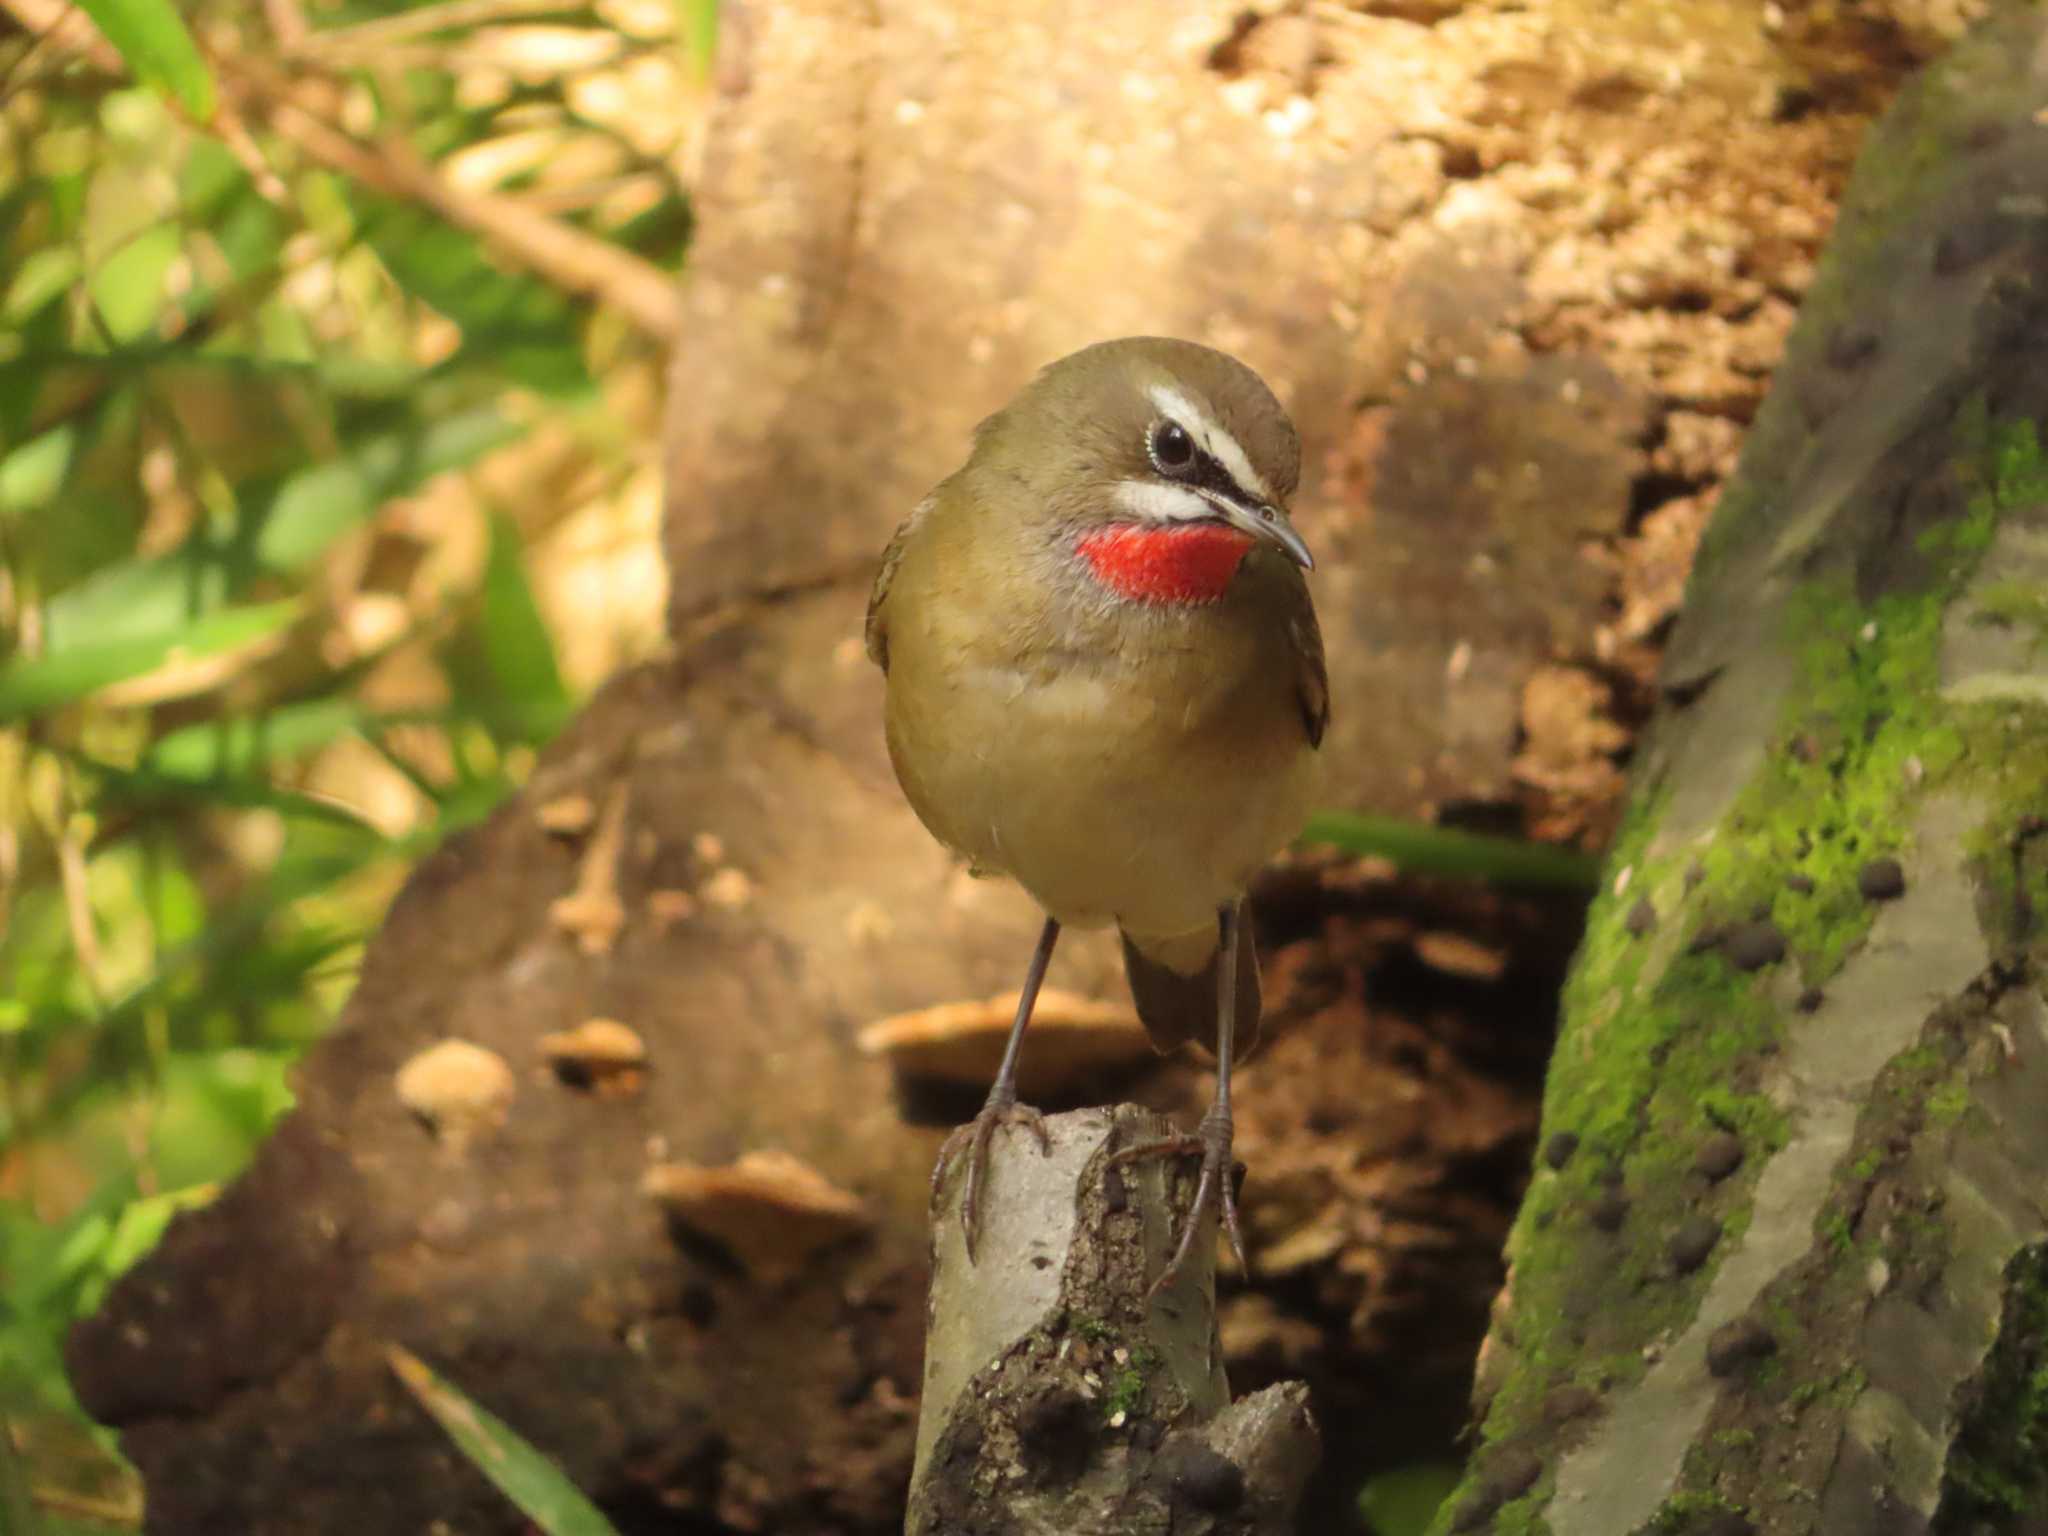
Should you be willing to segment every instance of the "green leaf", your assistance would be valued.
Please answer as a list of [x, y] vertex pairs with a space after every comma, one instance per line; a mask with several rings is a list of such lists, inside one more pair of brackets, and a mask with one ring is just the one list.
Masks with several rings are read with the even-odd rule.
[[200, 616], [181, 626], [142, 637], [96, 644], [86, 643], [38, 657], [16, 657], [0, 668], [0, 723], [70, 704], [103, 688], [144, 675], [171, 661], [221, 653], [259, 640], [294, 622], [301, 609], [296, 599], [224, 610]]
[[[224, 553], [196, 540], [165, 555], [103, 563], [85, 579], [52, 597], [45, 606], [45, 646], [52, 655], [84, 645], [141, 639], [190, 625], [201, 615], [220, 607], [237, 584]], [[100, 513], [66, 498], [65, 510], [73, 519], [101, 517]]]
[[548, 1536], [617, 1536], [609, 1522], [557, 1467], [503, 1423], [431, 1371], [422, 1361], [398, 1345], [387, 1348], [387, 1358], [398, 1379], [450, 1436], [466, 1457]]
[[157, 741], [143, 757], [140, 768], [149, 774], [197, 782], [253, 776], [278, 760], [295, 758], [370, 727], [374, 717], [348, 697], [328, 697], [279, 706], [260, 714], [200, 723], [177, 729]]
[[210, 72], [172, 0], [79, 0], [80, 6], [119, 53], [138, 79], [168, 92], [198, 121], [210, 120], [214, 109], [214, 83]]
[[590, 393], [594, 387], [582, 355], [579, 307], [554, 287], [523, 273], [509, 272], [493, 261], [475, 236], [415, 209], [359, 195], [365, 236], [396, 282], [458, 326], [463, 334], [462, 360], [498, 376], [558, 397]]
[[486, 660], [503, 699], [511, 708], [517, 730], [529, 740], [542, 741], [551, 737], [567, 720], [574, 707], [558, 670], [553, 641], [526, 577], [522, 544], [515, 525], [503, 514], [493, 514], [482, 595], [481, 638]]
[[78, 435], [74, 424], [64, 423], [40, 434], [0, 459], [0, 516], [46, 505], [61, 489], [70, 468]]
[[350, 443], [344, 460], [309, 467], [276, 483], [265, 506], [260, 497], [251, 509], [260, 522], [254, 550], [262, 564], [276, 571], [298, 571], [310, 565], [344, 532], [372, 514], [386, 499], [407, 493], [436, 474], [465, 465], [518, 434], [518, 427], [492, 406], [481, 406], [401, 429], [374, 433]]
[[21, 1314], [54, 1309], [67, 1324], [75, 1313], [75, 1293], [102, 1261], [121, 1209], [137, 1197], [133, 1173], [122, 1173], [102, 1183], [57, 1226], [36, 1222], [29, 1212], [8, 1202], [0, 1202], [0, 1263], [11, 1279], [5, 1296], [8, 1307]]
[[[164, 1062], [151, 1129], [148, 1162], [156, 1178], [193, 1204], [245, 1167], [268, 1130], [293, 1101], [285, 1085], [288, 1058], [276, 1051], [229, 1048], [178, 1052]], [[138, 1243], [143, 1251], [153, 1245], [169, 1212], [146, 1229], [131, 1232], [130, 1223], [145, 1219], [131, 1206], [118, 1225], [112, 1248], [125, 1256], [128, 1242]]]
[[[115, 1221], [98, 1260], [104, 1282], [111, 1282], [155, 1247], [172, 1218], [181, 1211], [206, 1205], [217, 1194], [216, 1185], [198, 1184], [136, 1199], [124, 1207]], [[91, 1286], [82, 1310], [91, 1310], [100, 1297], [90, 1296]]]
[[352, 461], [313, 465], [286, 478], [271, 503], [255, 548], [261, 563], [275, 570], [300, 570], [313, 562], [334, 540], [376, 511], [377, 493], [361, 467]]
[[163, 311], [166, 276], [182, 248], [183, 232], [177, 225], [167, 222], [151, 226], [116, 249], [93, 272], [88, 286], [94, 303], [112, 336], [119, 342], [130, 342], [155, 332]]
[[6, 293], [4, 304], [0, 304], [0, 315], [9, 325], [18, 326], [68, 290], [82, 273], [82, 261], [76, 249], [68, 244], [34, 250], [23, 261]]
[[1300, 837], [1302, 843], [1330, 845], [1355, 855], [1387, 859], [1407, 873], [1487, 880], [1501, 885], [1589, 889], [1598, 883], [1600, 864], [1596, 857], [1553, 845], [1489, 837], [1450, 828], [1339, 811], [1313, 814]]

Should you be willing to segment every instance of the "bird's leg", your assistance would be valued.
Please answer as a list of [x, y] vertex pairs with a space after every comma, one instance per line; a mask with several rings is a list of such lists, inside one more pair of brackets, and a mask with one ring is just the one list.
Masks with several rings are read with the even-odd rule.
[[1197, 1188], [1180, 1239], [1165, 1269], [1151, 1287], [1153, 1295], [1166, 1286], [1181, 1269], [1210, 1209], [1220, 1206], [1221, 1218], [1240, 1271], [1248, 1273], [1238, 1216], [1232, 1160], [1233, 1130], [1231, 1084], [1239, 945], [1242, 941], [1241, 898], [1234, 898], [1219, 909], [1219, 991], [1217, 1017], [1217, 1082], [1215, 1096], [1194, 1134], [1171, 1137], [1118, 1152], [1109, 1161], [1114, 1166], [1152, 1157], [1199, 1155], [1202, 1160]]
[[956, 1130], [943, 1147], [932, 1177], [935, 1194], [952, 1160], [964, 1146], [970, 1149], [961, 1209], [964, 1243], [970, 1265], [974, 1260], [979, 1194], [985, 1177], [991, 1139], [998, 1125], [1024, 1125], [1036, 1135], [1042, 1153], [1050, 1155], [1050, 1140], [1039, 1111], [1017, 1101], [1016, 1074], [1022, 1040], [1033, 1011], [1060, 928], [1058, 920], [1047, 917], [1018, 997], [1016, 1012], [999, 1069], [983, 1107], [972, 1121]]

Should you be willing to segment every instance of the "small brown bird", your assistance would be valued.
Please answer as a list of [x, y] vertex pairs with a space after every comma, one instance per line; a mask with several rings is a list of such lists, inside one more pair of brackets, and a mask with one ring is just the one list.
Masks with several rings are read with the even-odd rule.
[[1024, 1124], [1046, 1142], [1038, 1112], [1017, 1103], [1015, 1064], [1060, 927], [1118, 925], [1137, 1011], [1162, 1051], [1194, 1038], [1217, 1051], [1217, 1093], [1195, 1136], [1127, 1150], [1119, 1158], [1201, 1153], [1196, 1200], [1164, 1279], [1178, 1270], [1205, 1215], [1216, 1203], [1243, 1266], [1231, 1168], [1232, 1057], [1256, 1039], [1261, 1002], [1255, 948], [1243, 935], [1242, 896], [1254, 872], [1297, 833], [1311, 804], [1329, 703], [1322, 642], [1304, 575], [1314, 562], [1283, 508], [1298, 479], [1300, 444], [1283, 408], [1256, 374], [1226, 354], [1181, 340], [1130, 338], [1090, 346], [1045, 368], [1012, 402], [978, 427], [969, 459], [914, 510], [889, 543], [868, 607], [866, 649], [886, 675], [886, 732], [893, 765], [910, 803], [933, 834], [978, 869], [1013, 876], [1047, 913], [996, 1080], [979, 1115], [947, 1142], [935, 1180], [964, 1144], [971, 1148], [962, 1212], [970, 1258], [989, 1142], [998, 1125]]

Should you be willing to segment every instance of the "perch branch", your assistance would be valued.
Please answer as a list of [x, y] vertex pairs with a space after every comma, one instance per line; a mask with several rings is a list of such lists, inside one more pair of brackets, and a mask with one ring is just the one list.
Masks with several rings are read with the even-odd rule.
[[1171, 1134], [1171, 1126], [1150, 1111], [1127, 1105], [1048, 1117], [1049, 1155], [1030, 1136], [998, 1135], [991, 1150], [976, 1264], [967, 1263], [959, 1218], [962, 1159], [936, 1193], [932, 1212], [934, 1264], [922, 1406], [907, 1528], [910, 1535], [964, 1530], [1008, 1536], [1205, 1536], [1224, 1531], [1283, 1536], [1318, 1457], [1318, 1437], [1301, 1383], [1278, 1384], [1233, 1405], [1217, 1355], [1213, 1231], [1171, 1286], [1153, 1297], [1149, 1289], [1172, 1250], [1175, 1225], [1192, 1192], [1189, 1171], [1158, 1162], [1105, 1171], [1111, 1151]]

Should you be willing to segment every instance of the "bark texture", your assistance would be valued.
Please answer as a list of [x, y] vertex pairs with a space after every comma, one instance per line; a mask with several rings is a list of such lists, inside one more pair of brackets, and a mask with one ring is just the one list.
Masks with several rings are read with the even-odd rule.
[[2039, 1409], [2000, 1399], [1989, 1448], [1982, 1404], [2041, 1351], [2036, 1247], [2048, 1233], [2048, 1009], [2043, 1000], [2041, 812], [2048, 808], [2048, 464], [2039, 447], [2048, 409], [2048, 202], [2048, 17], [2026, 6], [1985, 27], [1912, 87], [1866, 146], [1826, 262], [1696, 565], [1620, 840], [1572, 977], [1546, 1098], [1544, 1156], [1510, 1244], [1510, 1278], [1482, 1366], [1486, 1443], [1443, 1522], [1456, 1531], [1866, 1533], [1959, 1529], [2040, 1487], [2028, 1452]]
[[1187, 1169], [1164, 1159], [1113, 1170], [1106, 1161], [1116, 1150], [1171, 1134], [1170, 1122], [1131, 1106], [1052, 1117], [1047, 1154], [1023, 1131], [1000, 1135], [993, 1148], [976, 1263], [968, 1263], [958, 1214], [965, 1165], [947, 1181], [933, 1207], [934, 1266], [918, 1444], [906, 1530], [913, 1536], [1056, 1536], [1282, 1536], [1295, 1528], [1295, 1511], [1317, 1462], [1318, 1439], [1303, 1383], [1276, 1384], [1233, 1405], [1223, 1373], [1215, 1310], [1214, 1221], [1174, 1283], [1154, 1296], [1149, 1288], [1171, 1254], [1193, 1183]]

